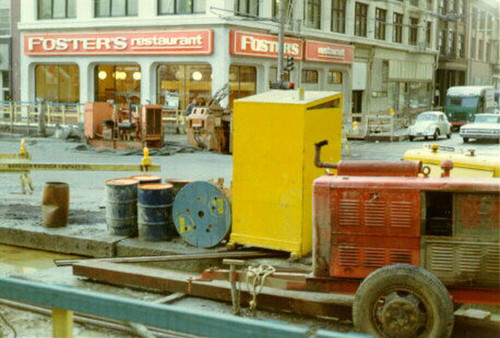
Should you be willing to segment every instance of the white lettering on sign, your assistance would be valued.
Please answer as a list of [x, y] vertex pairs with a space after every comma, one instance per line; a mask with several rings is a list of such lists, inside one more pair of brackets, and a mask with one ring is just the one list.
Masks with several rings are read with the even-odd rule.
[[325, 47], [323, 48], [318, 48], [318, 54], [319, 54], [326, 57], [341, 57], [341, 58], [345, 56], [345, 50], [343, 49], [336, 49]]
[[[241, 40], [241, 47], [243, 51], [249, 50], [254, 52], [273, 53], [277, 53], [278, 47], [278, 41], [272, 41], [261, 39], [251, 36], [246, 35], [242, 35]], [[300, 53], [300, 45], [297, 43], [285, 43], [285, 54], [291, 54], [295, 55]]]
[[28, 50], [30, 51], [34, 50], [36, 45], [41, 45], [44, 51], [50, 51], [57, 50], [61, 51], [68, 50], [70, 47], [75, 50], [81, 49], [86, 50], [99, 50], [103, 49], [108, 50], [121, 50], [126, 49], [128, 45], [126, 37], [104, 38], [58, 38], [36, 37], [30, 37], [28, 40]]
[[185, 46], [199, 46], [203, 45], [202, 35], [191, 37], [159, 37], [155, 36], [146, 38], [135, 38], [131, 39], [131, 46], [133, 47], [140, 46], [138, 47], [145, 46], [180, 46], [178, 45]]

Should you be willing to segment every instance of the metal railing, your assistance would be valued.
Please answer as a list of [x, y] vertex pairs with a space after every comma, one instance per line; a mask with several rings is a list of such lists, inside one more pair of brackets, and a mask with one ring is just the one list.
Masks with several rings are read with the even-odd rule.
[[348, 334], [338, 333], [326, 331], [310, 332], [309, 328], [296, 326], [286, 323], [263, 321], [189, 308], [154, 303], [63, 286], [11, 278], [0, 278], [0, 298], [51, 308], [53, 323], [53, 337], [72, 337], [73, 312], [92, 315], [127, 322], [144, 324], [152, 327], [208, 337], [282, 337], [286, 338], [303, 337], [352, 337]]
[[0, 101], [0, 125], [8, 128], [11, 134], [16, 129], [25, 129], [27, 134], [30, 134], [30, 129], [36, 127], [39, 123], [40, 109], [44, 109], [45, 126], [52, 127], [58, 124], [60, 125], [75, 124], [83, 122], [83, 112], [84, 114], [83, 104], [77, 103], [46, 103], [42, 105], [33, 101]]

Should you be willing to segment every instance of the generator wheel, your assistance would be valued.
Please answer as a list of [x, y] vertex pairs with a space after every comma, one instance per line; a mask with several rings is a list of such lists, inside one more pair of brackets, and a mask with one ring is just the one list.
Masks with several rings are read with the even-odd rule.
[[384, 267], [373, 272], [362, 282], [356, 293], [353, 308], [353, 319], [356, 330], [379, 337], [450, 337], [453, 329], [454, 318], [453, 303], [446, 288], [439, 279], [426, 270], [419, 267], [403, 264], [398, 264]]

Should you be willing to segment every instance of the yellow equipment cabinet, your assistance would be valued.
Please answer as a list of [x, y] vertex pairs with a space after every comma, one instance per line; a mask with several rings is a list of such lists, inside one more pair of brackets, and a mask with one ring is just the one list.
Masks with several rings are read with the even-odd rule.
[[336, 162], [341, 159], [342, 93], [330, 92], [305, 92], [302, 100], [299, 99], [299, 91], [281, 90], [273, 90], [268, 92], [237, 100], [234, 104], [233, 188], [232, 193], [233, 218], [230, 245], [241, 244], [290, 252], [295, 258], [310, 253], [312, 249], [312, 184], [314, 179], [324, 174], [324, 170], [314, 167], [314, 144], [323, 140], [329, 140], [329, 145], [325, 150], [323, 161]]
[[440, 147], [437, 145], [433, 145], [425, 149], [414, 149], [406, 151], [404, 155], [404, 160], [413, 160], [422, 161], [423, 165], [428, 165], [431, 169], [430, 177], [439, 177], [441, 174], [440, 164], [443, 160], [448, 159], [452, 161], [454, 167], [450, 174], [453, 177], [500, 177], [500, 160], [496, 157], [476, 155], [474, 150], [463, 151], [452, 147]]

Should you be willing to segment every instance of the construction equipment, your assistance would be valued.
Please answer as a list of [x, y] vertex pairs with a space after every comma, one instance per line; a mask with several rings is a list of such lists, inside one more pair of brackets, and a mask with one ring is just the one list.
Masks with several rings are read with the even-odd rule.
[[405, 152], [404, 157], [405, 160], [416, 160], [420, 161], [431, 168], [431, 176], [439, 176], [439, 166], [442, 161], [447, 159], [452, 161], [454, 168], [451, 175], [455, 177], [500, 177], [500, 159], [493, 157], [484, 156], [476, 154], [475, 149], [461, 149], [448, 146], [430, 145], [424, 145], [424, 149], [412, 149]]
[[90, 144], [95, 147], [99, 148], [128, 149], [142, 149], [143, 147], [156, 148], [163, 147], [162, 105], [141, 105], [135, 111], [130, 103], [114, 105], [107, 102], [93, 102], [85, 104], [85, 127], [84, 134]]
[[191, 114], [187, 116], [188, 128], [187, 132], [188, 140], [188, 145], [198, 147], [202, 149], [212, 150], [219, 153], [232, 153], [232, 114], [230, 110], [221, 106], [221, 101], [229, 94], [229, 84], [227, 84], [217, 91], [208, 103], [206, 107], [200, 107], [194, 108]]
[[325, 138], [335, 145], [327, 150], [328, 161], [337, 161], [341, 158], [342, 94], [333, 92], [306, 91], [301, 99], [300, 91], [282, 90], [271, 91], [235, 101], [235, 113], [234, 118], [235, 134], [233, 166], [232, 205], [234, 215], [230, 240], [231, 245], [247, 245], [290, 252], [295, 258], [310, 253], [312, 249], [312, 230], [310, 224], [312, 216], [312, 181], [322, 174], [322, 170], [313, 165], [314, 150], [310, 145]]

